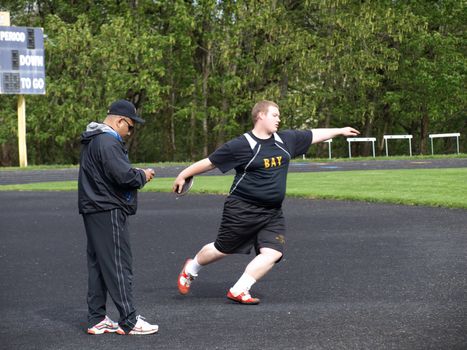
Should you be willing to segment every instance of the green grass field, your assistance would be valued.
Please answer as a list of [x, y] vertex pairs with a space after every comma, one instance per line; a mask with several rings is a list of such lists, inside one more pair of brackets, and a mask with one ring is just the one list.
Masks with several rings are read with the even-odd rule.
[[[424, 205], [467, 209], [467, 168], [450, 168], [448, 169], [387, 170], [292, 173], [288, 173], [288, 183], [287, 194], [292, 197], [349, 200], [393, 203], [411, 205]], [[197, 176], [191, 193], [203, 193], [224, 194], [228, 193], [232, 180], [232, 176]], [[69, 181], [15, 185], [6, 185], [0, 186], [0, 191], [76, 191], [77, 187], [76, 181]], [[146, 186], [142, 191], [161, 192], [170, 192], [173, 178], [157, 178]]]

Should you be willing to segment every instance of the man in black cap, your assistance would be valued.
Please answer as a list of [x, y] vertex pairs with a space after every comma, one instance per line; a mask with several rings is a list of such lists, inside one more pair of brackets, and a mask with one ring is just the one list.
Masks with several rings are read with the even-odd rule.
[[[133, 104], [125, 100], [119, 100], [111, 104], [103, 123], [91, 122], [82, 136], [82, 143], [78, 184], [78, 200], [79, 212], [83, 217], [87, 238], [88, 288], [87, 300], [88, 306], [88, 334], [110, 333], [143, 335], [156, 333], [159, 326], [150, 324], [142, 317], [136, 315], [132, 289], [132, 257], [128, 227], [128, 216], [136, 213], [137, 205], [137, 190], [141, 188], [154, 177], [154, 171], [150, 169], [140, 169], [132, 167], [128, 158], [128, 153], [123, 138], [131, 134], [135, 123], [144, 123], [144, 120], [139, 117]], [[106, 304], [107, 292], [113, 300], [120, 314], [119, 323], [114, 322], [106, 315]]]

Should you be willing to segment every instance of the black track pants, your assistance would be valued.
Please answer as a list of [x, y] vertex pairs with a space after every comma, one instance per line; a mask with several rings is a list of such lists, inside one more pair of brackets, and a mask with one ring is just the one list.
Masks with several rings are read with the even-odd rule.
[[127, 215], [121, 209], [114, 209], [109, 211], [87, 214], [83, 214], [83, 218], [87, 237], [88, 288], [87, 300], [88, 306], [88, 327], [92, 327], [103, 319], [106, 314], [106, 300], [108, 291], [120, 314], [119, 324], [125, 332], [129, 332], [135, 325], [136, 321], [135, 309], [133, 301], [132, 284], [132, 257], [128, 227]]

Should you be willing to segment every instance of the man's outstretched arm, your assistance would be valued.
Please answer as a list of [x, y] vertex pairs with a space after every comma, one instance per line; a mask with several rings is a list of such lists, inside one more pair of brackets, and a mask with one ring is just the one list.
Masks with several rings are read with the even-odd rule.
[[359, 131], [351, 127], [345, 127], [343, 128], [322, 128], [312, 129], [313, 136], [312, 143], [313, 144], [325, 141], [333, 138], [337, 136], [346, 136], [348, 137], [357, 136], [361, 133]]

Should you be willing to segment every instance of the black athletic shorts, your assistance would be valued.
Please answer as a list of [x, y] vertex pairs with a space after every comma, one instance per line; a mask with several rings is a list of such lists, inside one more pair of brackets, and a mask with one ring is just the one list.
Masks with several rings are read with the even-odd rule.
[[266, 208], [249, 203], [236, 198], [228, 197], [225, 202], [222, 219], [217, 238], [214, 244], [216, 249], [223, 253], [228, 254], [238, 253], [239, 254], [249, 254], [253, 246], [257, 255], [259, 253], [259, 249], [267, 247], [283, 253], [285, 241], [285, 221], [281, 208]]

